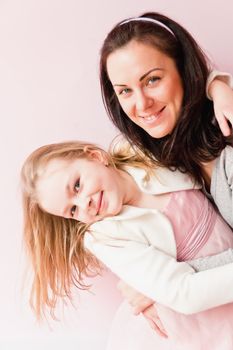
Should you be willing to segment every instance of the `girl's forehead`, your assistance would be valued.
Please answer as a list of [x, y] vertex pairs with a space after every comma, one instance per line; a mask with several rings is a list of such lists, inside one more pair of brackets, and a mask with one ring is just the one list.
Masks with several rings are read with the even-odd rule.
[[74, 164], [75, 160], [63, 159], [52, 159], [42, 166], [38, 174], [37, 187], [38, 190], [41, 185], [41, 184], [46, 182], [46, 183], [57, 180], [57, 179], [68, 178], [74, 170], [74, 169], [78, 170], [78, 165], [77, 163], [75, 167]]
[[74, 158], [68, 159], [60, 158], [56, 158], [48, 161], [42, 168], [42, 176], [43, 178], [52, 176], [56, 174], [66, 174], [72, 171], [76, 170], [80, 170], [85, 168], [89, 162], [90, 161], [86, 158]]
[[52, 175], [58, 172], [61, 172], [68, 168], [68, 167], [74, 163], [74, 160], [68, 159], [55, 158], [48, 161], [47, 163], [43, 168], [44, 171], [43, 176], [44, 177]]
[[37, 190], [38, 198], [42, 201], [47, 198], [49, 194], [53, 193], [53, 197], [55, 197], [55, 193], [57, 193], [57, 191], [62, 192], [69, 182], [70, 177], [71, 177], [73, 172], [72, 168], [72, 162], [69, 160], [57, 159], [53, 159], [46, 164], [41, 175], [38, 179], [37, 184]]

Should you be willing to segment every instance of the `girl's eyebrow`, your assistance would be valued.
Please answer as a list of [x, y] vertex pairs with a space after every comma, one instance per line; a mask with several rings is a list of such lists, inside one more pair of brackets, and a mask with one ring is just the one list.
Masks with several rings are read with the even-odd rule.
[[66, 183], [65, 190], [68, 196], [71, 196], [69, 195], [73, 194], [74, 188], [75, 183], [79, 176], [77, 173], [73, 173], [75, 174], [70, 174], [67, 179]]
[[[153, 68], [151, 69], [144, 74], [139, 78], [139, 81], [142, 81], [145, 77], [151, 73], [151, 72], [161, 70], [165, 70], [162, 68]], [[128, 85], [125, 84], [113, 84], [113, 86], [124, 87]]]
[[67, 215], [69, 211], [69, 210], [68, 206], [67, 208], [66, 206], [63, 211], [61, 216], [65, 218], [69, 215]]
[[[73, 179], [72, 177], [69, 177], [67, 183], [65, 187], [65, 192], [68, 198], [70, 198], [70, 195], [72, 191], [72, 187]], [[63, 217], [67, 217], [69, 213], [70, 209], [69, 205], [67, 206], [63, 209], [62, 215]]]
[[[63, 208], [61, 216], [65, 218], [68, 216], [69, 210], [69, 205], [67, 205]], [[65, 187], [65, 191], [67, 198], [69, 198], [70, 188], [70, 186], [68, 182]]]

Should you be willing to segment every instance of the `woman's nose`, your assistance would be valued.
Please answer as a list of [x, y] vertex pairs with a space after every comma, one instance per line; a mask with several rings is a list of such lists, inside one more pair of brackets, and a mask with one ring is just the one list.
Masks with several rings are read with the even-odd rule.
[[136, 94], [136, 105], [137, 111], [141, 112], [146, 110], [151, 107], [153, 103], [153, 99], [149, 96], [143, 91], [141, 91]]

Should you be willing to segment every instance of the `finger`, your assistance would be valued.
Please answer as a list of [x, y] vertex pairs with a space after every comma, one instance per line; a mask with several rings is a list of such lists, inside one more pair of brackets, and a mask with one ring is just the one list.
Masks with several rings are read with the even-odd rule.
[[165, 329], [159, 317], [157, 316], [150, 315], [150, 318], [151, 320], [162, 333], [167, 334]]
[[150, 319], [147, 319], [148, 323], [149, 323], [151, 328], [160, 336], [166, 338], [168, 338], [168, 336], [165, 330], [161, 330], [160, 327], [159, 328], [155, 322], [154, 324], [154, 321]]
[[160, 318], [157, 317], [157, 318], [154, 322], [161, 332], [167, 335], [166, 331], [160, 319]]
[[231, 123], [232, 126], [233, 124], [233, 114], [231, 110], [231, 108], [227, 108], [223, 110], [222, 113], [225, 118]]
[[230, 128], [228, 124], [227, 120], [223, 114], [216, 114], [216, 118], [218, 122], [220, 128], [224, 136], [229, 136], [231, 132]]

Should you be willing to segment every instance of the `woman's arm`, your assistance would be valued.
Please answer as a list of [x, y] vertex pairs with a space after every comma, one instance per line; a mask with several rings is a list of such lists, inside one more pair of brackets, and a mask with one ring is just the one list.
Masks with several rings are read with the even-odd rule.
[[221, 155], [216, 159], [215, 166], [212, 173], [210, 191], [215, 203], [217, 206], [222, 216], [227, 223], [233, 228], [233, 147], [227, 146], [221, 153]]
[[228, 137], [231, 133], [231, 129], [229, 125], [228, 120], [233, 126], [233, 79], [231, 75], [227, 73], [215, 71], [212, 71], [209, 76], [207, 81], [207, 85], [206, 92], [208, 98], [213, 100], [215, 115], [223, 134]]

